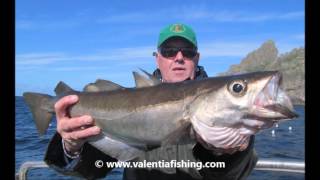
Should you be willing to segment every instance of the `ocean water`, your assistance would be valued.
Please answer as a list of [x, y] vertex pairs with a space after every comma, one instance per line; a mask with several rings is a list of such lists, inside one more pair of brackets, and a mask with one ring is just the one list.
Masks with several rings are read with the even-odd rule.
[[[265, 130], [256, 135], [255, 146], [257, 152], [260, 158], [268, 158], [287, 159], [300, 161], [304, 161], [305, 153], [305, 139], [304, 106], [295, 106], [296, 111], [300, 115], [298, 119], [294, 121], [289, 121], [281, 123], [276, 127], [275, 125], [272, 129]], [[32, 119], [31, 113], [21, 97], [16, 97], [16, 111], [15, 130], [16, 134], [15, 141], [15, 153], [16, 157], [15, 162], [15, 168], [16, 174], [19, 170], [19, 168], [25, 161], [42, 161], [48, 143], [56, 129], [56, 121], [52, 121], [48, 130], [47, 134], [42, 137], [39, 136]], [[254, 170], [248, 179], [253, 180], [257, 179], [262, 180], [276, 179], [283, 180], [299, 180], [304, 179], [304, 174], [296, 173], [262, 171]], [[28, 179], [43, 179], [52, 180], [56, 179], [63, 180], [80, 179], [61, 175], [53, 170], [48, 168], [31, 169], [28, 174]], [[108, 174], [108, 176], [104, 179], [109, 180], [121, 180], [123, 169], [115, 169]], [[274, 135], [271, 134], [272, 130], [274, 130]], [[290, 126], [292, 130], [288, 130]]]

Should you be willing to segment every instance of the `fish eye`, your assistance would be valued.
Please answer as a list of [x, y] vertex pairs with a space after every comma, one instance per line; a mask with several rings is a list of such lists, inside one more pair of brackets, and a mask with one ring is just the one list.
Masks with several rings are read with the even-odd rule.
[[247, 85], [245, 81], [241, 80], [236, 80], [234, 81], [229, 84], [229, 88], [228, 88], [231, 93], [236, 96], [243, 96], [246, 91], [247, 87]]
[[235, 84], [234, 84], [232, 88], [233, 90], [233, 92], [240, 93], [244, 88], [242, 84], [237, 84], [239, 83]]

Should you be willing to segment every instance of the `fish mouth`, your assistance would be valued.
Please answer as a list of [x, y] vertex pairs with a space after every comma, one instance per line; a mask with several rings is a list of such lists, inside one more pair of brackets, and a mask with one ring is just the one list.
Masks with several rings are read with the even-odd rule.
[[263, 89], [260, 91], [254, 100], [253, 104], [255, 111], [254, 113], [249, 115], [250, 116], [254, 116], [260, 119], [270, 119], [273, 121], [278, 121], [286, 119], [292, 119], [298, 117], [298, 113], [297, 115], [294, 111], [294, 109], [290, 99], [280, 87], [280, 84], [282, 80], [282, 73], [278, 72], [271, 76], [271, 77], [267, 82]]
[[282, 114], [290, 119], [297, 118], [298, 116], [298, 114], [292, 111], [288, 108], [284, 106], [283, 106], [280, 104], [275, 104], [273, 105], [265, 106], [265, 108], [271, 110]]

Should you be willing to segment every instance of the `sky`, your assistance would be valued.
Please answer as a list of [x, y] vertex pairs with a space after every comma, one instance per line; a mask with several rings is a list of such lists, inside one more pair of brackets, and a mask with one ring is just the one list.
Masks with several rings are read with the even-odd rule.
[[54, 95], [54, 88], [59, 81], [63, 81], [76, 90], [82, 90], [85, 85], [99, 79], [106, 79], [126, 87], [134, 87], [134, 80], [131, 71], [137, 71], [141, 68], [151, 73], [156, 69], [155, 58], [151, 54], [156, 51], [156, 46], [160, 30], [169, 24], [178, 23], [183, 23], [191, 26], [197, 35], [198, 47], [200, 54], [200, 60], [199, 65], [203, 66], [209, 76], [215, 76], [219, 73], [227, 71], [231, 65], [240, 63], [247, 54], [258, 48], [267, 40], [273, 40], [280, 54], [288, 52], [294, 48], [304, 47], [305, 39], [305, 5], [303, 0], [206, 0], [163, 0], [159, 1], [135, 0], [97, 0], [93, 1], [77, 0], [57, 0], [53, 1], [45, 0], [16, 0], [16, 31], [15, 44], [16, 48], [15, 65], [16, 78], [15, 82], [16, 88], [15, 92], [18, 97], [24, 92], [28, 91], [44, 93]]

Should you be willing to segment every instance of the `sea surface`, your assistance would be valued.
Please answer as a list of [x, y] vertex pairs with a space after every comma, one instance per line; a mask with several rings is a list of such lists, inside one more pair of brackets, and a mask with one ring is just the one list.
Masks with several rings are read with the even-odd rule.
[[[305, 125], [304, 106], [294, 106], [300, 117], [294, 121], [288, 121], [278, 124], [278, 127], [274, 126], [273, 128], [262, 131], [256, 135], [255, 143], [255, 147], [258, 154], [259, 158], [270, 159], [272, 158], [288, 160], [304, 161], [305, 153]], [[31, 113], [22, 98], [18, 96], [15, 99], [16, 116], [15, 127], [16, 136], [15, 139], [15, 153], [16, 157], [15, 162], [15, 166], [16, 174], [19, 170], [19, 168], [25, 161], [42, 161], [44, 156], [45, 151], [49, 141], [55, 132], [56, 128], [56, 120], [52, 121], [46, 135], [40, 137], [33, 122]], [[254, 170], [248, 179], [253, 180], [257, 179], [262, 180], [276, 179], [283, 180], [299, 180], [304, 179], [304, 174], [296, 173], [262, 171]], [[52, 180], [56, 179], [63, 180], [80, 179], [61, 175], [53, 170], [48, 168], [39, 168], [37, 169], [33, 169], [28, 172], [28, 180], [37, 179], [41, 179]], [[108, 174], [108, 176], [104, 179], [109, 180], [121, 180], [123, 169], [115, 169]], [[272, 132], [274, 129], [274, 135]]]

